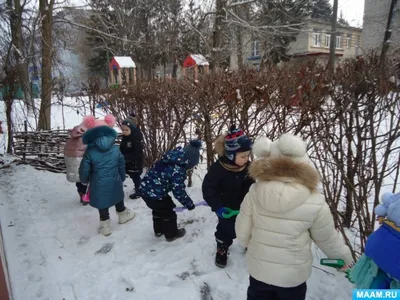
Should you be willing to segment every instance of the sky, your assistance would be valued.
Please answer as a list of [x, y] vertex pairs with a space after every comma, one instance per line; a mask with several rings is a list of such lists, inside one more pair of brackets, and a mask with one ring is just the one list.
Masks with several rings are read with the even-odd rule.
[[[340, 12], [342, 11], [344, 18], [353, 26], [361, 27], [363, 22], [364, 4], [365, 0], [339, 0], [338, 5], [338, 16], [340, 16]], [[333, 0], [330, 0], [330, 2], [333, 6]]]

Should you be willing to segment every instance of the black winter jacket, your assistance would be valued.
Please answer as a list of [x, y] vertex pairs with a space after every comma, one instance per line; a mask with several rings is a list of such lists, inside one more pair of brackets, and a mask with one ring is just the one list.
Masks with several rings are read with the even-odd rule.
[[238, 167], [232, 164], [227, 158], [223, 156], [211, 166], [203, 181], [202, 187], [203, 199], [206, 201], [213, 211], [215, 211], [222, 207], [227, 207], [238, 211], [242, 202], [250, 187], [255, 182], [248, 174], [249, 163], [243, 170], [239, 171]]
[[131, 134], [128, 136], [123, 136], [121, 141], [120, 148], [121, 153], [123, 154], [125, 159], [127, 172], [131, 170], [139, 170], [143, 169], [144, 158], [143, 147], [143, 137], [141, 132], [139, 128], [135, 127], [135, 128], [131, 129]]

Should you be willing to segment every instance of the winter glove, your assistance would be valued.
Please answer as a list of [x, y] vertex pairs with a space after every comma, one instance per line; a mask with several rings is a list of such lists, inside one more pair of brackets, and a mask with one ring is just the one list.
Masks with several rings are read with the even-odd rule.
[[186, 206], [186, 207], [189, 211], [194, 210], [196, 206], [195, 205], [192, 201], [191, 205]]
[[226, 207], [222, 207], [217, 210], [216, 209], [216, 214], [219, 216], [217, 217], [224, 218], [223, 214], [228, 214], [229, 212], [229, 211]]

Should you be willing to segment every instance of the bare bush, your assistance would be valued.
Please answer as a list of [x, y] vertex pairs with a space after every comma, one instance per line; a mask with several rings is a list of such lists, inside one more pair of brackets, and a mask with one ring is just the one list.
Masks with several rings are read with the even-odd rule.
[[321, 110], [315, 115], [315, 120], [312, 125], [314, 151], [324, 186], [324, 193], [334, 215], [337, 228], [341, 229], [344, 236], [350, 238], [347, 234], [345, 228], [351, 228], [355, 231], [359, 241], [353, 249], [353, 254], [363, 252], [367, 236], [374, 231], [375, 219], [373, 208], [379, 203], [379, 199], [385, 180], [390, 185], [397, 182], [399, 150], [400, 124], [398, 103], [400, 99], [397, 91], [391, 91], [388, 79], [391, 75], [380, 68], [376, 57], [372, 56], [362, 61], [350, 61], [333, 76], [329, 80], [330, 99], [323, 105]]
[[396, 185], [399, 174], [398, 160], [400, 156], [398, 139], [400, 135], [399, 106], [399, 94], [395, 86], [388, 80], [393, 74], [380, 66], [375, 55], [367, 59], [350, 61], [340, 67], [334, 75], [313, 63], [291, 64], [265, 69], [260, 72], [246, 70], [239, 73], [230, 72], [205, 75], [198, 81], [194, 82], [189, 80], [141, 83], [127, 88], [108, 90], [105, 97], [110, 109], [120, 120], [133, 111], [138, 115], [145, 140], [146, 166], [150, 165], [166, 151], [185, 142], [194, 134], [201, 136], [206, 146], [207, 166], [211, 165], [215, 158], [213, 144], [216, 138], [234, 124], [240, 127], [254, 139], [264, 134], [273, 140], [286, 131], [298, 134], [308, 141], [311, 156], [321, 175], [323, 192], [334, 216], [335, 223], [352, 250], [354, 258], [363, 250], [367, 236], [374, 230], [375, 218], [372, 208], [378, 204], [380, 195], [385, 185]]

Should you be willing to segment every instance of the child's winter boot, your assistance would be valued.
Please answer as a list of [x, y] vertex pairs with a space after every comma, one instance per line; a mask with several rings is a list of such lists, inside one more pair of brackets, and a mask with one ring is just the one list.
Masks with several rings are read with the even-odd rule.
[[217, 266], [221, 268], [225, 268], [227, 264], [227, 260], [228, 252], [229, 247], [228, 247], [222, 243], [218, 242], [217, 243], [217, 250], [215, 260], [216, 267]]
[[139, 199], [140, 198], [140, 194], [136, 192], [132, 194], [128, 197], [131, 199], [136, 200], [134, 199]]
[[171, 242], [177, 239], [181, 238], [186, 234], [186, 230], [183, 228], [179, 228], [181, 229], [177, 229], [175, 236], [169, 237], [166, 236], [166, 240], [169, 242]]
[[187, 231], [183, 228], [178, 229], [176, 215], [175, 216], [171, 216], [171, 218], [163, 219], [163, 227], [165, 236], [167, 241], [171, 242], [184, 236], [186, 232]]
[[99, 233], [105, 235], [103, 236], [107, 236], [111, 235], [110, 220], [111, 219], [108, 219], [104, 221], [100, 221]]
[[118, 216], [118, 223], [120, 224], [124, 224], [128, 222], [134, 218], [135, 217], [135, 213], [129, 209], [127, 207], [125, 210], [121, 212], [117, 212]]
[[154, 232], [156, 237], [161, 237], [163, 234], [163, 219], [161, 217], [153, 215], [153, 226]]

